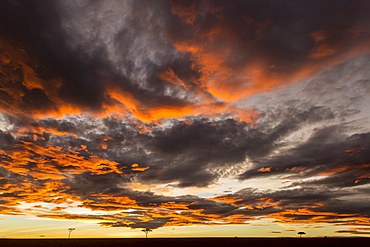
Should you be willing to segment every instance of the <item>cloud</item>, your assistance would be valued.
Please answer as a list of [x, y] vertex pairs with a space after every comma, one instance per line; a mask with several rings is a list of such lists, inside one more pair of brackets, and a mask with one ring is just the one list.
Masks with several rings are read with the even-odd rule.
[[335, 231], [335, 233], [346, 233], [355, 234], [359, 234], [363, 235], [370, 234], [369, 229], [370, 228], [352, 228], [348, 230], [343, 230]]
[[[194, 66], [201, 74], [199, 83], [214, 96], [223, 100], [233, 100], [248, 96], [262, 91], [269, 91], [273, 88], [291, 83], [316, 72], [325, 64], [335, 64], [356, 54], [364, 52], [363, 47], [368, 29], [365, 15], [359, 14], [358, 6], [366, 8], [370, 6], [358, 4], [350, 4], [342, 2], [334, 9], [323, 3], [309, 3], [301, 1], [294, 3], [282, 2], [276, 3], [264, 2], [256, 5], [253, 1], [238, 1], [226, 6], [220, 1], [206, 1], [192, 4], [181, 2], [172, 2], [172, 13], [178, 16], [183, 29], [177, 29], [178, 23], [172, 22], [170, 34], [176, 49], [184, 53], [190, 53]], [[345, 15], [349, 21], [345, 24], [337, 21], [339, 17]], [[310, 9], [316, 13], [313, 19], [307, 10]], [[348, 38], [345, 33], [357, 34]], [[178, 30], [182, 31], [181, 35]]]
[[323, 175], [333, 175], [329, 177], [301, 183], [303, 184], [319, 184], [323, 185], [331, 184], [331, 186], [354, 186], [360, 182], [363, 177], [362, 183], [367, 183], [366, 175], [368, 172], [368, 167], [367, 163], [369, 162], [367, 152], [368, 148], [367, 141], [369, 133], [358, 134], [338, 140], [339, 134], [336, 129], [341, 130], [334, 126], [332, 127], [319, 130], [306, 142], [302, 145], [294, 148], [286, 153], [274, 157], [263, 164], [270, 167], [270, 172], [260, 172], [258, 168], [248, 171], [240, 175], [240, 179], [249, 179], [255, 177], [279, 175], [291, 175], [299, 174], [300, 177], [309, 177]]
[[[65, 1], [46, 3], [24, 1], [16, 5], [9, 2], [3, 3], [5, 11], [2, 16], [3, 34], [3, 64], [6, 81], [13, 81], [12, 88], [8, 82], [2, 86], [3, 108], [13, 115], [30, 113], [34, 116], [59, 116], [71, 113], [90, 112], [132, 114], [142, 121], [151, 122], [159, 119], [201, 114], [214, 110], [216, 114], [224, 112], [226, 108], [215, 109], [214, 105], [219, 102], [242, 98], [261, 92], [268, 92], [281, 85], [291, 84], [317, 71], [325, 64], [338, 64], [356, 55], [368, 52], [362, 45], [367, 41], [368, 28], [365, 15], [368, 5], [364, 3], [341, 3], [334, 9], [323, 4], [299, 2], [294, 4], [285, 2], [257, 4], [250, 1], [234, 3], [226, 6], [217, 1], [188, 4], [179, 1], [168, 3], [143, 1], [136, 2], [111, 1], [106, 3]], [[317, 14], [314, 19], [302, 9], [312, 9]], [[342, 23], [336, 20], [344, 14], [348, 23]], [[300, 20], [294, 19], [299, 14]]]
[[[254, 220], [269, 218], [276, 222], [297, 224], [326, 223], [338, 226], [368, 226], [369, 163], [369, 116], [370, 76], [368, 3], [361, 1], [310, 2], [306, 1], [236, 1], [226, 4], [222, 1], [54, 1], [28, 1], [2, 1], [0, 7], [0, 187], [3, 192], [0, 209], [2, 214], [29, 214], [56, 219], [93, 220], [105, 227], [155, 228], [172, 226], [247, 224]], [[269, 190], [263, 190], [260, 181], [279, 181], [282, 185], [272, 185]], [[87, 214], [74, 214], [69, 210], [76, 207], [87, 209]], [[237, 188], [224, 188], [224, 180], [235, 182]], [[38, 207], [22, 208], [22, 204], [43, 203]], [[213, 196], [205, 190], [219, 190], [224, 192]], [[201, 192], [191, 195], [189, 191], [195, 188]], [[349, 230], [356, 235], [362, 229]]]

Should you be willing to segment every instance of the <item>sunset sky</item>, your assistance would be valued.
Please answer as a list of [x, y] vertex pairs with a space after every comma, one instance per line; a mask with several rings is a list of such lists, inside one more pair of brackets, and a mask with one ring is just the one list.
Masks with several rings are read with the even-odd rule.
[[74, 227], [71, 237], [145, 237], [142, 228], [153, 229], [149, 237], [296, 237], [298, 232], [305, 231], [307, 237], [330, 236], [370, 236], [370, 1], [366, 0], [135, 0], [0, 0], [0, 238], [64, 238], [68, 236], [67, 228]]

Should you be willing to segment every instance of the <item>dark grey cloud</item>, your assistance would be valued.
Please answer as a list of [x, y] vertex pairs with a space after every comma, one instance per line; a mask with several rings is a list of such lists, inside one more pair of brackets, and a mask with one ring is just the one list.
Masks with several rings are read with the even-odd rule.
[[359, 234], [363, 235], [370, 234], [370, 232], [366, 231], [356, 230], [337, 230], [339, 231], [335, 231], [335, 233], [346, 233], [355, 234]]
[[[370, 8], [369, 4], [362, 1], [350, 3], [344, 1], [336, 2], [332, 1], [318, 2], [297, 1], [293, 3], [289, 1], [272, 2], [268, 1], [234, 1], [225, 5], [223, 1], [204, 1], [200, 3], [196, 1], [177, 1], [173, 3], [183, 27], [179, 30], [177, 22], [169, 22], [170, 37], [176, 42], [180, 43], [185, 40], [196, 40], [195, 44], [202, 42], [206, 45], [204, 49], [208, 52], [229, 49], [223, 57], [225, 65], [234, 68], [242, 68], [249, 65], [253, 67], [256, 58], [261, 58], [265, 63], [263, 68], [265, 75], [279, 74], [283, 78], [290, 80], [289, 76], [300, 70], [307, 69], [315, 63], [320, 63], [329, 59], [338, 58], [356, 44], [361, 43], [365, 38], [369, 30], [369, 24], [364, 10]], [[231, 77], [230, 83], [235, 83], [236, 77]], [[360, 32], [358, 36], [353, 34]], [[188, 24], [191, 19], [192, 25]]]
[[[21, 56], [14, 56], [12, 62], [3, 64], [6, 79], [2, 89], [5, 107], [14, 99], [17, 106], [27, 112], [35, 110], [52, 111], [61, 106], [56, 97], [61, 98], [63, 102], [75, 105], [85, 110], [98, 111], [106, 104], [112, 104], [112, 100], [104, 93], [106, 87], [112, 84], [129, 93], [147, 108], [163, 106], [182, 106], [191, 105], [201, 91], [210, 97], [203, 87], [199, 87], [199, 80], [205, 75], [201, 64], [197, 64], [191, 53], [176, 51], [176, 44], [189, 41], [195, 44], [212, 41], [206, 50], [215, 51], [230, 48], [229, 55], [224, 57], [224, 65], [236, 70], [254, 62], [254, 58], [260, 58], [267, 61], [264, 74], [278, 74], [283, 77], [304, 69], [311, 60], [310, 56], [316, 50], [325, 54], [319, 60], [325, 60], [340, 56], [365, 40], [368, 34], [369, 26], [366, 15], [370, 7], [368, 3], [363, 1], [348, 2], [344, 1], [311, 2], [299, 1], [292, 3], [288, 1], [272, 2], [236, 1], [226, 5], [222, 1], [184, 2], [147, 1], [143, 0], [130, 2], [112, 1], [102, 3], [94, 1], [57, 1], [49, 2], [24, 0], [15, 2], [7, 1], [2, 2], [1, 32], [4, 40], [15, 50], [24, 50], [23, 57], [32, 60], [25, 62], [29, 69], [22, 65]], [[187, 85], [187, 90], [162, 80], [157, 76], [169, 68]], [[31, 73], [41, 83], [43, 87], [31, 88], [22, 81]], [[194, 19], [192, 25], [184, 21], [181, 8], [190, 8]], [[212, 33], [212, 30], [220, 30], [211, 38], [201, 34]], [[15, 90], [23, 93], [22, 99], [15, 99]], [[4, 55], [9, 58], [11, 54], [10, 50]], [[61, 81], [62, 85], [56, 85], [56, 80]], [[11, 87], [9, 81], [17, 82]], [[315, 12], [315, 18], [310, 14]], [[315, 32], [319, 32], [315, 38]]]
[[[130, 228], [144, 228], [155, 229], [163, 226], [171, 219], [169, 218], [162, 218], [160, 219], [150, 220], [146, 222], [139, 222], [132, 224], [129, 225]], [[105, 222], [100, 224], [103, 226], [110, 227], [127, 227], [128, 225], [123, 223], [117, 222], [109, 223], [111, 222]]]
[[[209, 185], [218, 180], [224, 171], [228, 174], [239, 174], [242, 167], [233, 168], [233, 165], [244, 162], [248, 157], [256, 167], [240, 175], [241, 179], [292, 173], [288, 170], [296, 167], [317, 168], [316, 174], [330, 168], [325, 166], [331, 164], [323, 161], [329, 159], [336, 159], [350, 149], [363, 143], [356, 143], [356, 138], [352, 141], [341, 133], [343, 128], [338, 126], [327, 127], [316, 131], [306, 142], [287, 151], [281, 155], [268, 156], [275, 150], [288, 144], [281, 143], [281, 139], [308, 125], [334, 119], [338, 116], [329, 107], [313, 106], [305, 110], [290, 108], [266, 112], [258, 126], [251, 126], [247, 124], [238, 122], [232, 119], [215, 121], [208, 119], [193, 119], [191, 124], [180, 122], [175, 122], [168, 128], [159, 128], [148, 124], [155, 130], [145, 133], [138, 133], [134, 126], [116, 118], [107, 118], [102, 121], [85, 118], [73, 117], [61, 120], [47, 119], [31, 122], [31, 127], [49, 131], [56, 130], [67, 135], [37, 134], [42, 138], [36, 142], [44, 147], [48, 143], [64, 148], [80, 149], [81, 145], [87, 146], [87, 150], [78, 150], [79, 155], [87, 158], [94, 154], [104, 158], [118, 162], [120, 168], [136, 163], [151, 167], [144, 173], [136, 174], [140, 181], [150, 183], [164, 183], [177, 182], [179, 187], [197, 186], [201, 187]], [[29, 132], [29, 137], [25, 136], [20, 139], [33, 142], [33, 133]], [[272, 167], [272, 172], [257, 172], [262, 167]], [[366, 161], [366, 155], [363, 155], [362, 161]], [[101, 144], [107, 145], [104, 149]], [[307, 176], [315, 173], [311, 172]], [[275, 126], [271, 127], [274, 122]]]
[[[301, 183], [303, 184], [316, 184], [336, 186], [352, 186], [359, 185], [357, 180], [364, 174], [368, 173], [368, 167], [369, 157], [368, 152], [369, 148], [368, 143], [369, 134], [367, 133], [341, 137], [340, 132], [342, 128], [338, 126], [332, 126], [317, 130], [304, 144], [288, 150], [281, 155], [277, 155], [268, 160], [262, 161], [264, 167], [269, 167], [271, 171], [267, 172], [260, 170], [261, 166], [248, 171], [240, 175], [240, 179], [249, 179], [255, 177], [261, 177], [279, 175], [293, 175], [298, 174], [302, 178], [323, 174], [324, 175], [333, 175], [331, 177]], [[365, 177], [361, 184], [368, 183]], [[296, 182], [293, 186], [299, 184], [301, 184]]]
[[324, 222], [336, 225], [355, 225], [355, 224], [367, 226], [368, 224], [369, 211], [367, 207], [368, 200], [366, 195], [354, 195], [349, 191], [333, 190], [314, 187], [308, 187], [304, 188], [272, 191], [258, 191], [255, 189], [245, 189], [232, 194], [222, 196], [219, 198], [236, 200], [234, 205], [242, 206], [247, 205], [249, 209], [239, 209], [233, 212], [240, 212], [241, 214], [260, 215], [278, 214], [280, 218], [275, 222], [296, 223], [304, 223], [315, 222], [318, 216], [321, 219], [317, 222], [325, 223]]
[[[32, 89], [28, 88], [23, 81], [29, 72], [21, 65], [22, 61], [15, 59], [9, 63], [3, 64], [3, 72], [7, 80], [18, 83], [11, 87], [5, 80], [2, 91], [5, 106], [14, 99], [14, 90], [25, 93], [18, 106], [25, 111], [41, 110], [48, 112], [60, 106], [55, 97], [61, 98], [64, 103], [68, 103], [89, 111], [98, 111], [102, 109], [102, 103], [109, 104], [113, 102], [104, 94], [106, 85], [114, 84], [123, 90], [132, 94], [135, 99], [147, 105], [184, 105], [189, 104], [186, 99], [176, 98], [176, 88], [172, 88], [174, 95], [168, 94], [168, 85], [158, 79], [157, 74], [171, 67], [183, 78], [193, 77], [191, 70], [184, 71], [184, 68], [189, 68], [191, 64], [187, 56], [180, 57], [169, 42], [164, 39], [162, 17], [170, 14], [169, 8], [159, 1], [122, 2], [116, 1], [104, 3], [89, 1], [85, 3], [72, 1], [49, 2], [45, 3], [41, 1], [18, 1], [17, 4], [5, 1], [2, 8], [1, 30], [5, 41], [13, 45], [15, 50], [22, 49], [26, 50], [24, 57], [35, 60], [27, 63], [36, 79], [41, 81], [43, 89], [36, 88]], [[104, 37], [109, 26], [109, 17], [112, 10], [124, 20], [121, 27], [118, 21], [113, 21], [115, 28], [111, 33], [112, 37]], [[114, 51], [112, 51], [109, 42], [105, 38], [112, 39]], [[57, 87], [55, 79], [61, 81], [62, 85]], [[102, 20], [96, 19], [97, 15], [104, 15]], [[9, 52], [4, 55], [9, 58], [13, 54]], [[121, 12], [127, 11], [124, 16]]]
[[[156, 228], [168, 225], [205, 224], [221, 221], [226, 224], [243, 224], [260, 216], [282, 217], [286, 222], [309, 221], [319, 216], [326, 222], [339, 225], [352, 224], [367, 225], [358, 218], [369, 217], [368, 205], [370, 162], [368, 103], [370, 94], [369, 56], [350, 58], [359, 54], [366, 54], [370, 27], [368, 16], [370, 5], [365, 1], [234, 1], [226, 4], [222, 1], [39, 1], [19, 0], [0, 3], [0, 171], [0, 188], [10, 190], [1, 194], [1, 212], [10, 213], [15, 201], [65, 203], [68, 198], [79, 199], [84, 207], [95, 210], [117, 211], [135, 207], [128, 215], [117, 213], [111, 221], [105, 222], [103, 216], [87, 215], [83, 217], [102, 220], [101, 225], [111, 227]], [[265, 191], [247, 188], [236, 192], [222, 189], [227, 194], [217, 198], [202, 198], [194, 195], [166, 196], [153, 192], [136, 190], [131, 184], [162, 185], [169, 189], [202, 188], [216, 184], [222, 178], [236, 178], [241, 182], [261, 178], [271, 178], [287, 181], [286, 186]], [[193, 111], [190, 116], [150, 123], [140, 121], [153, 111], [155, 121], [155, 112], [200, 107], [210, 104], [209, 113]], [[223, 102], [209, 89], [219, 81], [220, 91], [234, 88], [233, 94], [251, 87], [249, 95], [259, 94], [239, 102]], [[254, 123], [245, 123], [223, 110], [213, 113], [213, 108], [244, 110], [254, 109], [258, 115]], [[117, 101], [109, 90], [126, 97], [125, 106], [133, 105], [125, 116], [115, 115]], [[258, 82], [244, 76], [254, 65], [261, 74]], [[39, 216], [78, 219], [83, 216], [60, 214]], [[300, 80], [298, 84], [277, 90], [278, 86], [286, 85]], [[298, 214], [298, 209], [309, 209], [312, 213]], [[133, 204], [122, 203], [116, 198], [132, 200]], [[39, 191], [50, 191], [35, 198], [31, 197]]]
[[[263, 96], [256, 104], [262, 117], [257, 121], [257, 126], [265, 132], [280, 128], [289, 130], [288, 132], [278, 131], [281, 135], [274, 144], [275, 154], [262, 157], [257, 157], [254, 167], [240, 175], [240, 179], [246, 179], [276, 176], [295, 179], [303, 179], [326, 173], [332, 175], [322, 180], [336, 182], [337, 186], [353, 186], [367, 183], [366, 177], [362, 181], [355, 178], [368, 173], [366, 165], [369, 158], [367, 149], [368, 127], [368, 121], [366, 108], [369, 89], [366, 82], [369, 78], [367, 67], [369, 59], [365, 56], [337, 66], [330, 71], [325, 71], [314, 79], [295, 85], [291, 86], [280, 92], [273, 93], [271, 97]], [[309, 183], [319, 185], [321, 180], [312, 179]]]
[[8, 148], [6, 147], [11, 147], [15, 142], [14, 138], [11, 134], [7, 133], [4, 133], [4, 132], [0, 130], [0, 148], [3, 149]]
[[[55, 83], [53, 79], [58, 78], [62, 78], [64, 85], [60, 92], [60, 96], [68, 102], [79, 104], [93, 108], [100, 107], [102, 101], [101, 88], [99, 77], [95, 72], [92, 62], [87, 62], [80, 59], [70, 50], [65, 42], [65, 34], [59, 25], [60, 21], [53, 3], [44, 3], [40, 1], [20, 1], [15, 4], [4, 0], [2, 10], [1, 30], [6, 41], [13, 44], [15, 49], [26, 49], [25, 56], [30, 56], [35, 61], [28, 64], [34, 71], [36, 78], [40, 78], [46, 89], [54, 87], [46, 84]], [[19, 66], [19, 59], [14, 58], [12, 62], [4, 66], [17, 69], [16, 71], [20, 78], [17, 85], [17, 90], [23, 91], [25, 94], [22, 101], [27, 110], [31, 110], [41, 107], [48, 111], [47, 107], [51, 107], [53, 103], [44, 92], [39, 89], [28, 89], [24, 87], [25, 67]], [[9, 84], [4, 84], [6, 89]]]
[[[331, 191], [309, 187], [305, 188], [293, 189], [286, 190], [268, 191], [257, 191], [257, 189], [247, 188], [234, 193], [235, 194], [228, 194], [227, 197], [233, 199], [238, 200], [234, 203], [237, 205], [257, 205], [261, 203], [261, 199], [276, 202], [278, 206], [290, 206], [295, 207], [299, 206], [301, 207], [317, 203], [321, 203], [329, 201], [332, 197], [332, 193]], [[343, 192], [339, 195], [346, 195], [349, 193]]]

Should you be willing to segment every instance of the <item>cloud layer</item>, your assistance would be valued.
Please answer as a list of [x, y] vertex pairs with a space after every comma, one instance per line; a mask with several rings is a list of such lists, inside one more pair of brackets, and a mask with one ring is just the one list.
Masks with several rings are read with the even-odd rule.
[[[367, 234], [369, 223], [370, 144], [369, 113], [370, 79], [369, 64], [370, 4], [364, 1], [235, 1], [227, 4], [223, 1], [43, 1], [19, 1], [0, 2], [0, 184], [1, 190], [0, 213], [6, 215], [32, 214], [36, 216], [56, 219], [93, 220], [105, 227], [155, 228], [171, 226], [249, 224], [268, 218], [280, 223], [321, 224], [353, 227], [336, 233]], [[278, 181], [279, 185], [265, 189], [269, 181]], [[222, 183], [227, 180], [235, 184], [235, 190]], [[207, 195], [207, 190], [218, 188], [216, 195]], [[83, 214], [74, 212], [82, 208], [86, 210]]]

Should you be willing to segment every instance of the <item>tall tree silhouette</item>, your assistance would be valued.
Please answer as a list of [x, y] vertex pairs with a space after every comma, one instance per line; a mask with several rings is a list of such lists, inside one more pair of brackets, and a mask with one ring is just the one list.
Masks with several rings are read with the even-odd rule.
[[301, 236], [300, 237], [305, 234], [307, 233], [304, 232], [300, 232], [296, 233]]
[[68, 239], [69, 239], [72, 231], [76, 229], [74, 228], [68, 228], [69, 234], [68, 235]]
[[152, 230], [148, 228], [146, 228], [142, 230], [146, 235], [146, 239], [147, 237], [149, 232], [153, 231]]

